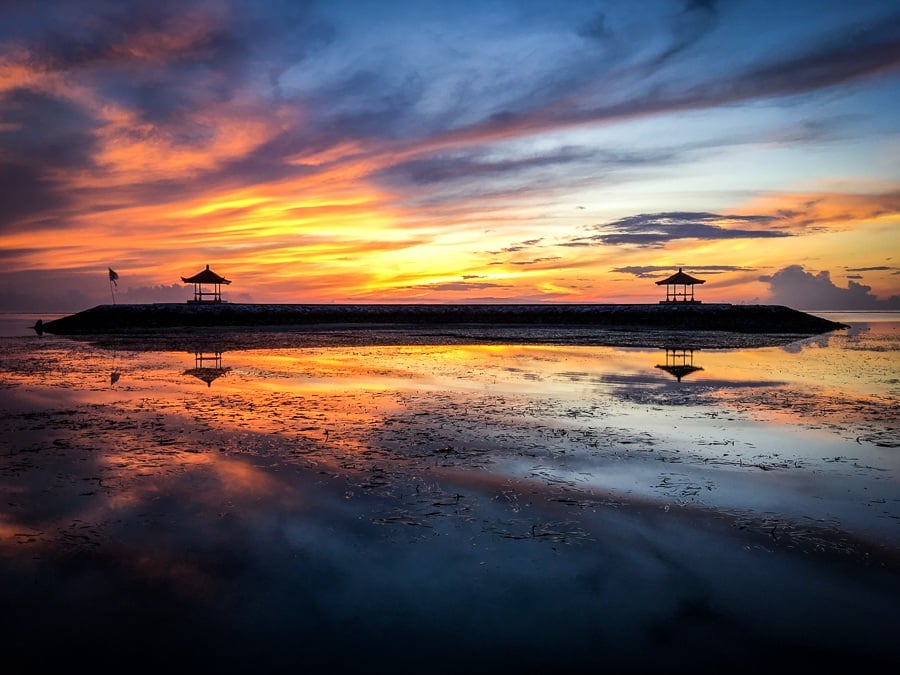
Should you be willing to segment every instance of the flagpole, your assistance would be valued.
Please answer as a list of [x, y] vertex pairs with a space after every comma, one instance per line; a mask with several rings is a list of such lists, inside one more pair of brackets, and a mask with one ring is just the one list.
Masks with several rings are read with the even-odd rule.
[[114, 306], [116, 303], [114, 285], [117, 289], [117, 284], [118, 274], [110, 267], [108, 267], [108, 275], [111, 295]]

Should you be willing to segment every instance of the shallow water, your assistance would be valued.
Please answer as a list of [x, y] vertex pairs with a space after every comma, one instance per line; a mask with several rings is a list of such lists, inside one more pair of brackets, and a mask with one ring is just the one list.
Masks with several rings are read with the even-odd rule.
[[[126, 652], [154, 645], [159, 654], [226, 669], [230, 666], [358, 665], [367, 659], [339, 647], [346, 640], [365, 651], [369, 663], [465, 667], [514, 665], [713, 668], [739, 656], [753, 664], [781, 651], [823, 661], [845, 656], [858, 661], [896, 656], [890, 620], [900, 596], [900, 323], [894, 315], [852, 316], [849, 330], [754, 349], [692, 349], [680, 335], [676, 350], [583, 345], [525, 335], [522, 344], [401, 344], [378, 342], [322, 346], [322, 337], [263, 334], [199, 339], [194, 349], [156, 351], [127, 340], [93, 342], [26, 334], [19, 316], [0, 326], [0, 490], [7, 506], [0, 521], [0, 558], [6, 603], [28, 601], [29, 612], [5, 620], [4, 632], [28, 644], [49, 640], [70, 651], [97, 650], [96, 634], [115, 634]], [[15, 660], [20, 669], [53, 663], [44, 653]], [[58, 635], [77, 615], [81, 629]], [[28, 597], [28, 583], [43, 590]]]

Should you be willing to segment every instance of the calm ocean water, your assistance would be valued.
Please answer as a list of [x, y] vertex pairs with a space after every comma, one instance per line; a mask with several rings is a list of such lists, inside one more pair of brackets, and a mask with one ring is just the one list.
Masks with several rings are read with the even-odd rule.
[[0, 313], [0, 338], [9, 337], [18, 337], [34, 335], [34, 331], [29, 329], [39, 320], [48, 321], [65, 316], [62, 314], [42, 314], [20, 313]]
[[[753, 513], [778, 500], [785, 518], [819, 518], [859, 534], [897, 537], [900, 448], [900, 312], [820, 312], [827, 318], [847, 323], [851, 328], [774, 346], [745, 349], [642, 349], [575, 345], [494, 344], [310, 346], [302, 335], [284, 342], [285, 335], [262, 333], [240, 343], [254, 348], [230, 351], [208, 336], [194, 347], [181, 339], [177, 351], [111, 346], [32, 333], [35, 315], [0, 315], [0, 340], [5, 346], [1, 374], [8, 406], [25, 409], [35, 399], [16, 395], [21, 391], [64, 400], [66, 405], [110, 406], [120, 411], [150, 401], [161, 411], [192, 397], [200, 408], [216, 404], [224, 416], [240, 417], [243, 426], [271, 434], [271, 442], [288, 443], [304, 434], [285, 435], [271, 426], [283, 402], [313, 395], [328, 414], [316, 425], [317, 433], [340, 428], [360, 439], [403, 408], [403, 422], [431, 438], [425, 445], [467, 447], [483, 443], [493, 470], [524, 478], [534, 476], [533, 457], [522, 446], [545, 447], [547, 463], [537, 472], [589, 489], [602, 489]], [[743, 465], [780, 469], [778, 481], [765, 480], [766, 472], [742, 470]], [[464, 425], [449, 410], [483, 411]], [[857, 494], [859, 498], [831, 501], [822, 495]], [[545, 425], [553, 440], [533, 433], [536, 424]], [[624, 452], [632, 447], [648, 449], [645, 455]], [[458, 427], [457, 435], [435, 430]]]
[[850, 325], [849, 329], [766, 347], [652, 349], [570, 344], [362, 344], [324, 347], [263, 333], [231, 350], [227, 340], [180, 341], [177, 349], [37, 336], [27, 327], [50, 316], [0, 315], [0, 490], [6, 506], [0, 526], [0, 595], [5, 605], [30, 608], [0, 625], [11, 641], [32, 644], [76, 622], [84, 628], [64, 640], [65, 654], [101, 649], [99, 634], [138, 649], [142, 633], [166, 644], [157, 656], [195, 660], [220, 671], [263, 665], [356, 665], [347, 638], [375, 663], [413, 664], [445, 654], [447, 669], [500, 664], [527, 647], [531, 665], [685, 667], [701, 657], [713, 663], [764, 663], [774, 653], [803, 654], [812, 664], [847, 655], [856, 661], [897, 656], [892, 624], [900, 589], [900, 313], [816, 313]]

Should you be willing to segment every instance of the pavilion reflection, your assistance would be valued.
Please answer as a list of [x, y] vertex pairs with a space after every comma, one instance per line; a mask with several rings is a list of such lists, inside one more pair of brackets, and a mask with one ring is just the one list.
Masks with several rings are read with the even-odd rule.
[[121, 377], [121, 369], [119, 365], [119, 355], [118, 350], [114, 350], [112, 359], [110, 376], [109, 381], [109, 386], [112, 387], [116, 385]]
[[212, 382], [226, 374], [231, 368], [222, 366], [222, 357], [223, 351], [219, 349], [201, 348], [203, 349], [194, 349], [195, 361], [194, 368], [185, 370], [182, 374], [192, 376], [206, 383], [208, 387], [211, 387]]
[[665, 363], [654, 366], [671, 374], [680, 382], [685, 377], [695, 372], [703, 370], [703, 368], [694, 364], [694, 349], [685, 347], [667, 347], [665, 350]]

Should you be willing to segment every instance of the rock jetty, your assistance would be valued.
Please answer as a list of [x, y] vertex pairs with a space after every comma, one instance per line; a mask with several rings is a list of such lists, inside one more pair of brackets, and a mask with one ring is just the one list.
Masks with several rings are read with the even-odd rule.
[[848, 327], [842, 324], [779, 305], [684, 304], [298, 304], [166, 303], [146, 304], [104, 305], [40, 324], [40, 331], [57, 335], [123, 334], [174, 329], [207, 328], [264, 328], [281, 329], [307, 327], [447, 326], [474, 325], [480, 326], [585, 327], [612, 330], [633, 330], [722, 331], [753, 334], [761, 333], [811, 335], [824, 333]]

